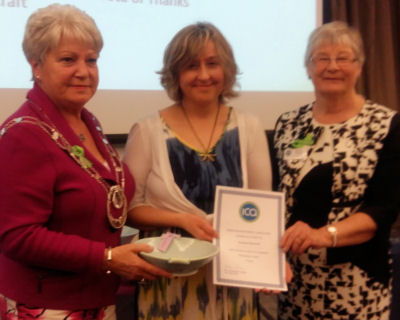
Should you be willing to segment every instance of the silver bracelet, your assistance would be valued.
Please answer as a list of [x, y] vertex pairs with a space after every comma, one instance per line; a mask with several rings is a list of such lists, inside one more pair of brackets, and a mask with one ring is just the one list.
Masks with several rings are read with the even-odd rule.
[[328, 225], [327, 228], [328, 232], [331, 234], [332, 238], [332, 247], [336, 247], [337, 243], [337, 229], [336, 227], [332, 225]]

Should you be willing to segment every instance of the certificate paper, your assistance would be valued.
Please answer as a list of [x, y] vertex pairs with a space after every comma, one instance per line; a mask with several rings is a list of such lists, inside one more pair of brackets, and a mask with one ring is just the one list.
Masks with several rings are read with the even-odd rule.
[[283, 192], [271, 192], [230, 187], [217, 186], [214, 210], [214, 228], [219, 232], [219, 238], [214, 239], [214, 243], [220, 248], [213, 265], [213, 278], [214, 284], [231, 286], [255, 288], [265, 288], [283, 291], [287, 290], [285, 278], [285, 255], [279, 244], [284, 231], [284, 211], [285, 205]]

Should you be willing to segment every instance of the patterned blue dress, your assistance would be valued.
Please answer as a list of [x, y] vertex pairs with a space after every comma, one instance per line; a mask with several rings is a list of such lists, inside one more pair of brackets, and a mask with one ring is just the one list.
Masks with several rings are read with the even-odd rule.
[[[255, 296], [252, 290], [227, 287], [217, 287], [214, 294], [207, 287], [207, 282], [212, 278], [210, 264], [199, 270], [196, 274], [186, 277], [180, 277], [172, 279], [159, 279], [148, 284], [140, 287], [138, 303], [139, 319], [181, 319], [186, 320], [209, 319], [213, 317], [220, 319], [228, 318], [232, 320], [241, 319], [256, 319], [256, 309]], [[202, 161], [199, 152], [174, 133], [164, 121], [164, 134], [167, 144], [169, 158], [175, 182], [180, 188], [187, 199], [207, 213], [213, 213], [215, 192], [216, 185], [242, 187], [242, 177], [238, 128], [236, 119], [231, 108], [222, 136], [211, 151], [216, 154], [215, 161]], [[192, 236], [185, 231], [174, 228], [170, 231], [186, 236]], [[159, 235], [167, 230], [158, 230], [156, 235]], [[151, 236], [148, 232], [143, 236]]]

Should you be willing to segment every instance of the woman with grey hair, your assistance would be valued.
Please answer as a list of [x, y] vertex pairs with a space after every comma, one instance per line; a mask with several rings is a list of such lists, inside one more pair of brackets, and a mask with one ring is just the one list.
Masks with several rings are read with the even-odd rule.
[[361, 72], [364, 60], [362, 41], [358, 32], [343, 22], [332, 22], [320, 26], [310, 36], [305, 58], [305, 66], [315, 89], [315, 101], [298, 109], [281, 115], [276, 124], [274, 144], [277, 154], [280, 177], [280, 189], [285, 192], [287, 201], [287, 229], [281, 241], [293, 271], [293, 280], [288, 286], [288, 292], [280, 295], [279, 319], [372, 319], [381, 320], [389, 318], [391, 297], [391, 270], [389, 252], [389, 239], [391, 227], [399, 211], [400, 177], [400, 118], [396, 112], [366, 99], [356, 92], [355, 86]]
[[26, 101], [0, 128], [0, 178], [2, 182], [0, 189], [0, 319], [115, 319], [115, 295], [120, 276], [130, 279], [154, 279], [158, 276], [170, 276], [170, 274], [147, 263], [138, 257], [137, 251], [152, 251], [151, 247], [132, 244], [120, 245], [120, 234], [127, 215], [127, 205], [135, 190], [133, 178], [105, 137], [97, 120], [84, 106], [97, 91], [98, 79], [97, 60], [103, 44], [101, 35], [95, 23], [87, 14], [73, 6], [56, 4], [38, 10], [32, 14], [27, 22], [23, 46], [26, 57], [32, 68], [34, 87], [28, 92]]
[[[137, 184], [137, 191], [129, 207], [129, 218], [146, 229], [153, 228], [153, 231], [144, 232], [143, 236], [159, 235], [167, 230], [183, 235], [210, 241], [217, 235], [211, 224], [216, 184], [220, 185], [267, 190], [271, 188], [270, 162], [265, 134], [258, 120], [227, 105], [227, 99], [235, 96], [234, 86], [236, 82], [237, 68], [231, 47], [218, 29], [210, 23], [197, 23], [185, 27], [176, 34], [165, 50], [163, 67], [160, 72], [162, 84], [174, 103], [155, 115], [146, 118], [133, 125], [126, 145], [124, 159], [131, 170]], [[139, 287], [138, 306], [140, 319], [257, 319], [254, 292], [250, 289], [213, 286], [210, 264], [200, 269], [196, 274], [172, 279], [159, 279]]]

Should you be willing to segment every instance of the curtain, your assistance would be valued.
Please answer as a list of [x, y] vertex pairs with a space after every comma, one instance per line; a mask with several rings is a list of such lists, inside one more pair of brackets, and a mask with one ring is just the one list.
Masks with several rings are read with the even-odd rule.
[[361, 77], [357, 85], [358, 92], [362, 94], [368, 99], [386, 106], [395, 110], [400, 111], [400, 0], [323, 0], [323, 23], [335, 20], [345, 21], [350, 25], [358, 29], [363, 39], [366, 58]]

